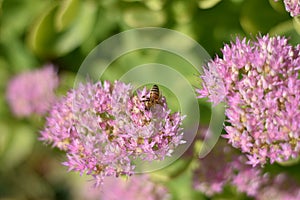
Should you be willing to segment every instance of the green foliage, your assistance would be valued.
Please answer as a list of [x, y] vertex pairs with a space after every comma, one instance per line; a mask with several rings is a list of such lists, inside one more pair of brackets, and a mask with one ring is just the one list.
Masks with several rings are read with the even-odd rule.
[[66, 1], [61, 1], [60, 4], [56, 4], [52, 5], [40, 16], [38, 21], [34, 24], [28, 36], [29, 44], [30, 48], [37, 54], [42, 57], [51, 58], [61, 56], [66, 54], [73, 50], [81, 44], [90, 34], [94, 25], [96, 17], [97, 9], [96, 5], [94, 3], [87, 1], [88, 2]]

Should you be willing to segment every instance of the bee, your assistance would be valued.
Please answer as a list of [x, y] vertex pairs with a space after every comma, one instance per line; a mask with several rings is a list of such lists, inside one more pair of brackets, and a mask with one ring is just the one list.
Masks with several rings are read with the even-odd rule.
[[153, 85], [150, 91], [150, 93], [149, 97], [142, 96], [144, 97], [141, 98], [143, 98], [142, 102], [145, 102], [145, 110], [150, 110], [150, 108], [156, 104], [158, 104], [162, 105], [161, 100], [161, 94], [158, 86], [157, 85]]

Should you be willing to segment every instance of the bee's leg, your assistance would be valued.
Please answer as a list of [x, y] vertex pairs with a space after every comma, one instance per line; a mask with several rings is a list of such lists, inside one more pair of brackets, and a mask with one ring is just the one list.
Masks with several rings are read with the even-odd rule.
[[146, 102], [150, 101], [150, 98], [145, 96], [142, 96], [142, 98], [141, 102]]
[[152, 105], [154, 105], [149, 101], [151, 100], [145, 102], [145, 110], [149, 111]]

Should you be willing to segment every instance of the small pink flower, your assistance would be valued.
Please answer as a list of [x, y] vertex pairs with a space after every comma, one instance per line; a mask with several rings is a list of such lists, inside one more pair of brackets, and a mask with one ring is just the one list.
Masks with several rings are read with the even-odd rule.
[[28, 72], [23, 73], [16, 76], [8, 83], [7, 90], [7, 100], [10, 106], [13, 113], [18, 117], [25, 117], [29, 116], [33, 114], [44, 115], [49, 109], [55, 98], [54, 90], [58, 87], [58, 78], [57, 73], [52, 65], [47, 65], [43, 67], [43, 68]]

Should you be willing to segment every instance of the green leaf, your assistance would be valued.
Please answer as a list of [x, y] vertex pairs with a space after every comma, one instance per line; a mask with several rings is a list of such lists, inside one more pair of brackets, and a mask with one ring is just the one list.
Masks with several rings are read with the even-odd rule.
[[150, 10], [144, 7], [129, 7], [124, 11], [124, 15], [123, 17], [125, 24], [126, 24], [130, 27], [135, 27], [133, 28], [141, 27], [160, 26], [162, 26], [166, 21], [166, 17], [165, 13], [161, 10], [160, 11], [156, 11]]
[[52, 49], [53, 44], [55, 44], [55, 34], [54, 21], [55, 13], [57, 9], [57, 4], [54, 4], [46, 10], [34, 25], [28, 37], [28, 40], [30, 48], [36, 53], [40, 55], [46, 55], [53, 54]]
[[296, 28], [296, 27], [300, 25], [295, 21], [295, 19], [291, 20], [289, 20], [279, 24], [271, 29], [269, 32], [271, 36], [280, 35], [284, 36], [289, 38], [289, 43], [295, 45], [299, 44], [300, 42], [300, 35], [297, 33]]
[[2, 158], [2, 163], [3, 163], [2, 167], [4, 166], [8, 168], [14, 167], [15, 166], [19, 164], [27, 158], [32, 151], [36, 138], [34, 131], [30, 126], [22, 124], [19, 124], [13, 128], [8, 134], [12, 134], [10, 135], [9, 136], [10, 140], [7, 144], [4, 154]]
[[195, 199], [199, 200], [206, 199], [204, 195], [194, 190], [192, 184], [192, 174], [190, 170], [186, 170], [184, 173], [177, 177], [171, 180], [167, 183], [167, 186], [169, 190], [172, 195], [172, 200], [191, 199]]
[[198, 0], [198, 4], [199, 8], [204, 9], [208, 9], [213, 7], [218, 4], [221, 0]]
[[148, 1], [144, 1], [145, 4], [149, 9], [154, 10], [161, 10], [166, 2], [166, 0], [146, 0]]
[[81, 4], [76, 18], [73, 22], [71, 26], [67, 29], [63, 31], [57, 31], [55, 23], [56, 16], [59, 9], [58, 5], [54, 5], [47, 11], [45, 13], [36, 24], [29, 35], [28, 41], [30, 46], [34, 52], [41, 56], [46, 57], [57, 57], [62, 56], [68, 53], [73, 50], [77, 47], [81, 45], [82, 42], [88, 38], [94, 26], [96, 15], [96, 11], [97, 9], [94, 3], [89, 1], [86, 1]]
[[241, 12], [240, 22], [242, 27], [244, 31], [250, 34], [255, 34], [260, 33], [264, 34], [268, 32], [272, 27], [285, 20], [289, 18], [288, 14], [284, 13], [285, 14], [280, 15], [271, 7], [268, 1], [254, 0], [248, 0], [244, 2]]
[[299, 162], [300, 158], [298, 157], [299, 158], [291, 159], [290, 159], [286, 161], [282, 162], [278, 162], [279, 165], [284, 166], [292, 166], [298, 164], [299, 164]]
[[293, 20], [293, 25], [297, 33], [300, 35], [300, 17], [298, 16], [299, 17], [294, 17]]
[[60, 75], [60, 82], [59, 86], [57, 90], [57, 94], [60, 95], [64, 95], [70, 90], [74, 87], [74, 83], [76, 76], [76, 74], [69, 72], [62, 72]]
[[[4, 57], [0, 57], [0, 81], [1, 79], [0, 84], [0, 91], [4, 90], [6, 88], [7, 82], [9, 78], [9, 73], [8, 68], [9, 70], [8, 66], [9, 66]], [[1, 99], [1, 95], [0, 97]], [[1, 107], [0, 109], [1, 111]]]
[[287, 11], [286, 12], [285, 7], [283, 1], [279, 1], [275, 2], [274, 0], [269, 0], [270, 5], [274, 8], [273, 9], [282, 14], [286, 13]]
[[66, 29], [74, 20], [77, 16], [77, 14], [79, 10], [79, 0], [63, 0], [60, 7], [59, 8], [56, 15], [55, 22], [56, 29], [59, 31], [62, 31]]
[[168, 166], [157, 171], [151, 173], [151, 177], [152, 176], [158, 180], [160, 180], [164, 181], [172, 179], [176, 177], [181, 176], [182, 173], [186, 174], [186, 171], [190, 170], [190, 168], [191, 160], [183, 159], [179, 159], [175, 161], [175, 162]]
[[5, 53], [6, 61], [7, 59], [9, 69], [15, 73], [18, 73], [32, 69], [38, 65], [38, 62], [35, 56], [29, 50], [24, 44], [22, 40], [18, 38], [13, 38], [9, 37], [6, 41], [2, 43]]
[[85, 40], [88, 38], [91, 32], [94, 27], [96, 17], [96, 13], [97, 9], [94, 3], [90, 2], [85, 2], [81, 7], [77, 20], [71, 28], [59, 37], [57, 38], [57, 42], [55, 47], [54, 50], [60, 55], [67, 53], [77, 47]]
[[38, 13], [44, 8], [49, 5], [49, 1], [39, 0], [28, 0], [24, 1], [16, 0], [6, 0], [0, 2], [0, 10], [1, 8], [0, 15], [1, 13], [0, 21], [1, 25], [0, 32], [0, 38], [1, 42], [6, 42], [8, 37], [9, 38], [14, 38], [14, 36], [22, 36], [28, 27], [32, 22], [35, 18]]
[[10, 70], [16, 73], [25, 70], [29, 69], [33, 67], [38, 63], [36, 59], [29, 50], [24, 44], [24, 35], [32, 21], [40, 11], [43, 8], [49, 4], [45, 1], [37, 0], [36, 1], [32, 0], [21, 1], [15, 0], [7, 0], [2, 2], [1, 6], [0, 29], [0, 54], [3, 53], [3, 57], [6, 61]]
[[81, 52], [84, 54], [88, 54], [95, 46], [99, 44], [99, 41], [102, 41], [109, 37], [113, 34], [114, 29], [118, 28], [119, 19], [121, 18], [121, 13], [120, 9], [114, 8], [99, 8], [97, 12], [97, 18], [91, 34], [88, 38], [81, 46]]
[[[7, 102], [5, 92], [6, 94], [6, 89], [8, 82], [9, 78], [8, 63], [7, 64], [4, 58], [0, 57], [0, 95], [0, 117], [1, 115], [0, 120], [0, 136], [2, 133], [5, 134], [5, 125], [3, 129], [1, 127], [2, 126], [1, 121], [2, 118], [6, 118], [7, 117], [6, 114], [10, 112], [9, 109], [8, 105], [7, 107]], [[1, 141], [1, 135], [0, 138], [0, 155], [2, 146]]]
[[188, 2], [184, 1], [176, 1], [172, 4], [172, 8], [174, 15], [174, 19], [180, 24], [187, 24], [192, 20], [194, 12], [198, 9], [197, 8], [194, 3], [193, 1]]
[[4, 152], [7, 147], [10, 135], [8, 134], [10, 134], [9, 127], [6, 123], [2, 122], [0, 122], [0, 128], [1, 132], [0, 137], [0, 158], [2, 157]]

